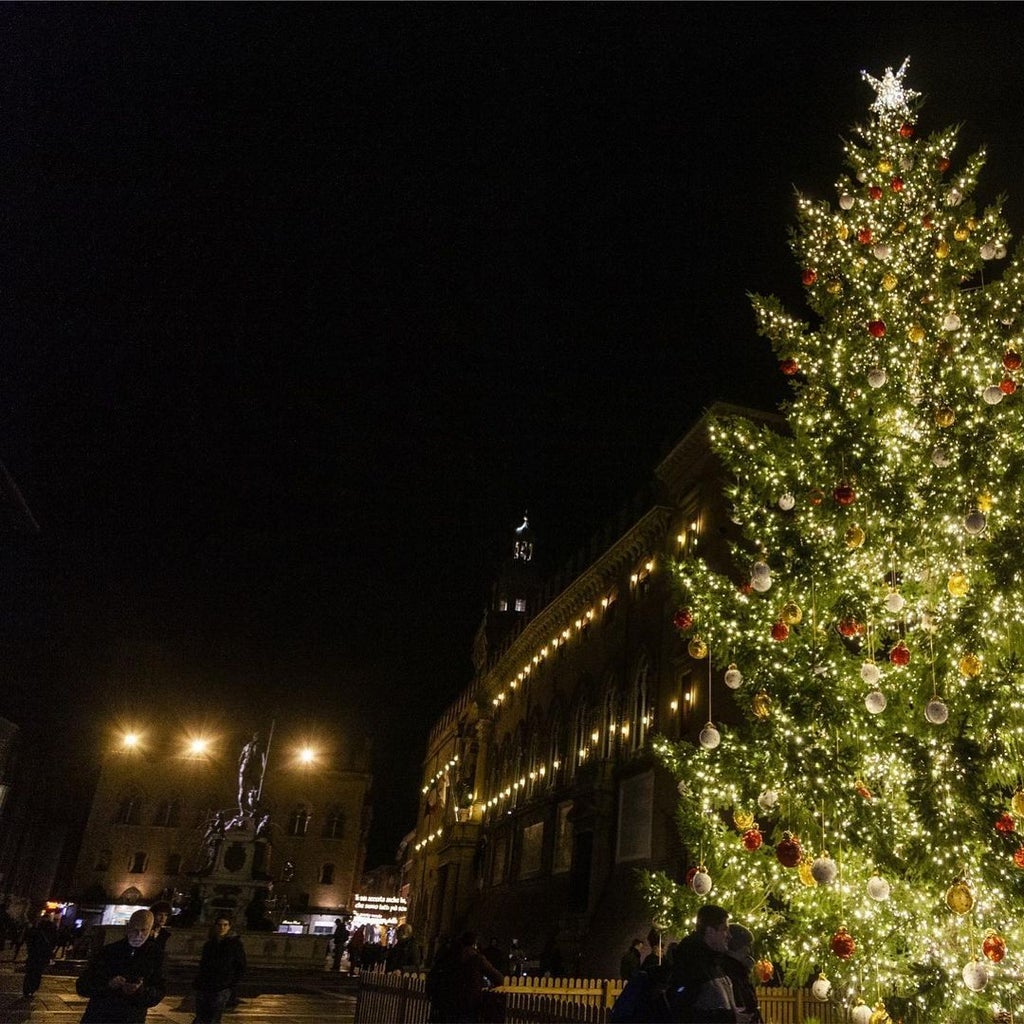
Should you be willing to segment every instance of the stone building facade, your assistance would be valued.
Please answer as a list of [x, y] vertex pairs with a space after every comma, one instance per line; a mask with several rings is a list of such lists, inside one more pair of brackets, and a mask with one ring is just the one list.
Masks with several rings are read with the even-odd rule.
[[[333, 929], [333, 919], [350, 907], [363, 869], [370, 819], [370, 752], [368, 744], [304, 751], [286, 739], [286, 730], [278, 722], [278, 735], [270, 745], [257, 810], [243, 822], [239, 818], [237, 756], [247, 736], [225, 737], [202, 750], [172, 739], [152, 745], [120, 745], [106, 757], [95, 792], [73, 876], [73, 895], [81, 911], [113, 920], [135, 906], [165, 899], [202, 920], [201, 902], [216, 897], [235, 903], [240, 917], [256, 887], [267, 902], [267, 915], [276, 924], [291, 922], [295, 931]], [[230, 845], [252, 844], [259, 825], [257, 856], [241, 857], [237, 886], [224, 885], [232, 860]]]
[[[405, 866], [410, 919], [428, 951], [444, 936], [472, 926], [508, 948], [516, 938], [533, 964], [556, 955], [564, 973], [617, 977], [619, 959], [633, 938], [647, 936], [653, 924], [638, 887], [638, 869], [664, 869], [679, 878], [687, 868], [673, 819], [677, 796], [673, 779], [655, 760], [649, 743], [654, 734], [694, 738], [706, 721], [710, 684], [717, 713], [728, 693], [719, 677], [709, 681], [707, 661], [694, 662], [672, 621], [677, 602], [669, 566], [681, 553], [695, 551], [713, 563], [723, 563], [732, 527], [726, 518], [720, 470], [708, 447], [705, 418], [688, 433], [655, 470], [650, 496], [571, 576], [546, 587], [530, 576], [517, 533], [513, 555], [475, 640], [473, 681], [431, 729], [425, 761], [421, 807]], [[716, 405], [710, 413], [743, 411]]]

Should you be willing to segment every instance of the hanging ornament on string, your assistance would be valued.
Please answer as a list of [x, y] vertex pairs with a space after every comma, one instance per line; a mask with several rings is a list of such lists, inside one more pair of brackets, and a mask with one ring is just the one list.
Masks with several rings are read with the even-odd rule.
[[1007, 349], [1002, 358], [1002, 364], [1005, 369], [1010, 372], [1018, 370], [1022, 364], [1022, 358], [1020, 353], [1013, 349]]
[[869, 1024], [891, 1024], [891, 1018], [887, 1011], [883, 1002], [879, 1000], [876, 1005], [869, 1018]]
[[1006, 811], [996, 817], [993, 828], [1002, 834], [1007, 835], [1013, 834], [1016, 830], [1016, 823], [1014, 817]]
[[811, 986], [812, 995], [818, 1000], [823, 1002], [828, 1000], [831, 994], [832, 986], [830, 982], [824, 973], [820, 973]]
[[865, 631], [865, 627], [854, 616], [845, 616], [837, 622], [837, 630], [843, 638], [851, 639], [863, 635]]
[[830, 949], [839, 959], [844, 960], [850, 959], [853, 955], [856, 949], [856, 945], [855, 941], [844, 926], [839, 929], [832, 937], [830, 941]]
[[852, 550], [856, 550], [863, 545], [865, 538], [864, 530], [856, 524], [849, 527], [845, 532], [844, 539], [847, 547]]
[[883, 902], [889, 899], [891, 890], [890, 885], [886, 879], [876, 873], [867, 882], [867, 891], [870, 898], [878, 902]]
[[929, 633], [930, 658], [931, 662], [931, 673], [933, 684], [933, 694], [925, 709], [925, 718], [931, 725], [942, 725], [947, 721], [949, 713], [946, 705], [938, 694], [936, 672], [935, 668], [934, 635]]
[[856, 499], [856, 493], [849, 481], [843, 480], [835, 488], [833, 494], [835, 501], [841, 506], [846, 507], [854, 503]]
[[713, 723], [712, 710], [712, 667], [710, 659], [708, 659], [708, 678], [707, 682], [708, 720], [698, 736], [698, 741], [703, 749], [712, 750], [718, 747], [721, 741], [721, 734]]
[[963, 597], [969, 592], [969, 582], [966, 574], [961, 571], [957, 570], [950, 575], [947, 582], [947, 589], [950, 594], [955, 597]]
[[1007, 949], [1005, 939], [997, 933], [993, 931], [988, 933], [983, 941], [982, 948], [983, 953], [992, 963], [1001, 963], [1005, 957]]
[[744, 848], [748, 851], [753, 852], [759, 849], [763, 843], [763, 836], [756, 823], [752, 827], [745, 832], [742, 837], [742, 841]]
[[818, 883], [813, 874], [812, 868], [813, 862], [809, 855], [805, 855], [798, 866], [797, 871], [799, 879], [804, 886], [809, 887], [816, 887]]
[[958, 916], [962, 916], [969, 912], [975, 904], [974, 895], [964, 876], [962, 875], [947, 889], [945, 900], [950, 910]]
[[712, 878], [702, 864], [694, 874], [690, 882], [690, 886], [694, 893], [700, 896], [706, 895], [712, 889]]
[[955, 421], [955, 412], [951, 406], [944, 405], [937, 408], [934, 416], [934, 420], [937, 426], [941, 428], [949, 428]]
[[885, 709], [887, 705], [887, 699], [885, 693], [877, 689], [868, 692], [865, 697], [865, 705], [869, 713], [876, 715], [882, 713]]
[[689, 608], [680, 608], [675, 613], [673, 617], [673, 623], [678, 630], [683, 631], [689, 630], [693, 626], [694, 622], [693, 614]]
[[999, 404], [1005, 396], [1003, 391], [997, 383], [986, 387], [983, 392], [982, 396], [985, 403], [993, 406]]
[[803, 857], [803, 851], [797, 836], [788, 831], [784, 831], [782, 837], [775, 850], [777, 859], [784, 867], [791, 868], [798, 867]]
[[887, 380], [887, 375], [884, 369], [877, 365], [868, 371], [867, 379], [869, 386], [875, 389], [883, 387]]
[[752, 698], [752, 711], [755, 717], [761, 720], [767, 719], [771, 715], [772, 707], [772, 701], [767, 691], [761, 690]]
[[871, 1008], [859, 998], [850, 1012], [850, 1018], [851, 1024], [869, 1024], [872, 1013]]
[[768, 591], [772, 584], [771, 570], [767, 563], [763, 561], [756, 561], [751, 568], [750, 585], [755, 591], [763, 593]]
[[1024, 817], [1024, 789], [1018, 788], [1014, 793], [1011, 799], [1011, 810], [1019, 816]]
[[779, 508], [784, 511], [791, 511], [795, 505], [796, 500], [793, 494], [789, 492], [786, 492], [779, 497], [778, 502]]
[[734, 690], [739, 689], [743, 681], [743, 677], [740, 671], [737, 667], [735, 663], [731, 663], [724, 674], [724, 682], [727, 687]]
[[990, 979], [990, 970], [981, 960], [973, 960], [963, 967], [962, 974], [963, 980], [968, 989], [975, 992], [983, 990], [987, 985]]
[[754, 970], [758, 980], [763, 985], [767, 985], [773, 980], [775, 973], [775, 968], [773, 962], [769, 959], [765, 957], [757, 961], [754, 966]]
[[738, 831], [743, 832], [754, 826], [755, 822], [754, 815], [748, 811], [741, 809], [736, 809], [733, 813], [733, 823]]
[[910, 650], [902, 639], [890, 650], [888, 657], [891, 664], [898, 667], [904, 667], [908, 665], [910, 661]]
[[1020, 846], [1014, 853], [1012, 859], [1015, 867], [1024, 870], [1024, 846]]
[[790, 632], [789, 626], [779, 618], [771, 627], [771, 635], [772, 639], [778, 642], [782, 642], [788, 639]]
[[836, 863], [824, 849], [813, 862], [811, 869], [812, 876], [818, 885], [830, 885], [835, 882], [838, 872]]
[[977, 536], [984, 532], [987, 524], [987, 519], [984, 513], [979, 509], [973, 509], [964, 517], [964, 528], [967, 533], [972, 536]]
[[782, 608], [780, 614], [780, 619], [788, 625], [794, 625], [798, 624], [802, 621], [803, 615], [802, 611], [795, 601], [788, 601]]
[[759, 795], [757, 799], [758, 806], [764, 811], [769, 812], [777, 805], [779, 798], [778, 792], [774, 789], [769, 788], [762, 791]]
[[962, 675], [968, 678], [972, 678], [978, 676], [982, 670], [983, 664], [981, 658], [975, 654], [968, 652], [959, 661], [959, 669]]
[[1017, 384], [1011, 377], [1004, 377], [1004, 379], [1000, 381], [999, 386], [1004, 395], [1011, 395], [1015, 393], [1017, 389]]
[[696, 660], [702, 660], [708, 656], [708, 647], [705, 641], [700, 637], [695, 637], [688, 642], [688, 652], [691, 657]]
[[951, 464], [952, 458], [948, 448], [940, 445], [935, 447], [932, 452], [931, 459], [933, 464], [938, 468], [946, 468]]

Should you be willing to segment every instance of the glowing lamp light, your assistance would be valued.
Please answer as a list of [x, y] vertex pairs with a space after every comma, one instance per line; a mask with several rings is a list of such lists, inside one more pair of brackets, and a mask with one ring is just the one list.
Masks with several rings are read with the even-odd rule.
[[195, 737], [190, 740], [188, 748], [188, 752], [193, 756], [199, 756], [208, 752], [209, 746], [209, 741], [203, 737]]
[[308, 765], [313, 763], [316, 757], [315, 751], [310, 747], [306, 746], [306, 747], [301, 748], [298, 754], [298, 759], [301, 764]]
[[127, 732], [122, 739], [122, 744], [125, 749], [134, 749], [139, 745], [141, 738], [139, 734], [135, 732]]

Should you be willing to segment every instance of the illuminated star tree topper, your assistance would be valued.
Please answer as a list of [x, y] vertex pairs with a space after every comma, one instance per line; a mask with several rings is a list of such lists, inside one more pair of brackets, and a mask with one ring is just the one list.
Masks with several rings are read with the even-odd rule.
[[902, 118], [909, 116], [911, 112], [910, 104], [922, 94], [905, 87], [903, 79], [908, 67], [910, 58], [906, 57], [898, 70], [894, 73], [891, 67], [887, 67], [881, 80], [875, 78], [865, 70], [861, 71], [862, 76], [876, 91], [876, 99], [869, 109], [881, 118], [889, 114]]

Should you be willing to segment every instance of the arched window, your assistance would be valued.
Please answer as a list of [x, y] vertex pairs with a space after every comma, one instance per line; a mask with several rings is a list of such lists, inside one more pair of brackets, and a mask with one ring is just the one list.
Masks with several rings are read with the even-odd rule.
[[175, 876], [181, 874], [182, 859], [182, 855], [177, 853], [172, 853], [167, 856], [165, 864], [164, 874], [171, 876]]
[[180, 801], [176, 799], [171, 800], [164, 800], [159, 803], [155, 815], [153, 824], [162, 827], [178, 827], [180, 823]]
[[649, 700], [649, 665], [645, 655], [641, 655], [635, 673], [631, 693], [629, 710], [630, 724], [630, 750], [636, 752], [642, 749], [645, 744], [648, 732], [652, 724]]
[[141, 794], [137, 790], [133, 789], [123, 793], [114, 816], [113, 824], [124, 825], [136, 825], [140, 823], [142, 804]]
[[310, 817], [308, 810], [303, 805], [299, 805], [290, 812], [288, 820], [287, 835], [299, 837], [306, 835]]
[[336, 805], [330, 808], [325, 816], [322, 837], [326, 839], [341, 839], [344, 834], [344, 815], [342, 809]]
[[572, 755], [573, 775], [577, 768], [586, 762], [589, 751], [588, 707], [586, 701], [581, 697], [576, 707], [573, 722], [572, 738], [573, 742]]
[[609, 680], [603, 702], [601, 733], [601, 751], [604, 759], [609, 760], [614, 758], [618, 747], [618, 740], [621, 724], [618, 719], [619, 704], [618, 693], [614, 685], [614, 680]]
[[129, 873], [146, 873], [148, 859], [147, 854], [143, 851], [139, 851], [134, 853], [131, 859], [129, 869]]
[[319, 877], [320, 884], [327, 885], [334, 885], [335, 865], [332, 863], [326, 863], [321, 866]]

